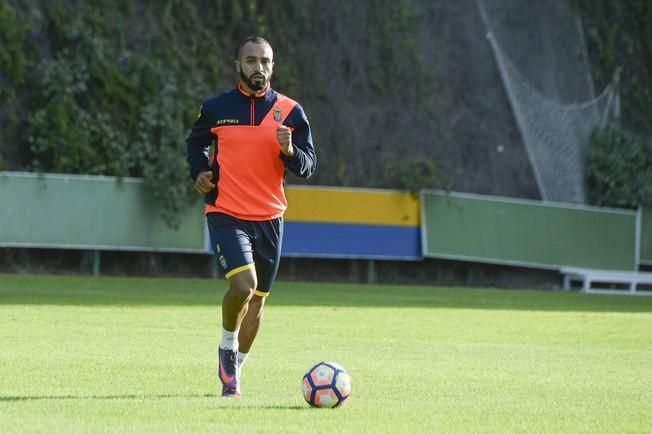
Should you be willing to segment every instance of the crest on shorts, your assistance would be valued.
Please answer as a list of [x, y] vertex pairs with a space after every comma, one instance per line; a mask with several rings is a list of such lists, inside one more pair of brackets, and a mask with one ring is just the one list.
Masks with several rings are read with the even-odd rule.
[[221, 252], [220, 244], [218, 243], [217, 242], [215, 253], [216, 253], [218, 257], [218, 261], [222, 268], [225, 269], [227, 268], [227, 264], [226, 260], [224, 256]]
[[280, 122], [282, 119], [282, 110], [279, 108], [274, 108], [273, 111], [273, 117], [276, 122]]
[[227, 268], [227, 264], [226, 260], [223, 255], [220, 255], [218, 259], [219, 262], [222, 268], [225, 269]]

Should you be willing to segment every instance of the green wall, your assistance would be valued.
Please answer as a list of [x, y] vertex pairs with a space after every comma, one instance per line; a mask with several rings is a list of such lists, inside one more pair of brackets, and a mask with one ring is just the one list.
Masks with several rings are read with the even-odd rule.
[[636, 212], [591, 207], [554, 205], [533, 201], [505, 199], [472, 195], [425, 191], [422, 195], [422, 224], [424, 256], [549, 268], [558, 268], [562, 266], [626, 270], [636, 270]]
[[111, 177], [0, 172], [0, 245], [8, 246], [82, 248], [101, 250], [143, 250], [205, 252], [204, 239], [204, 219], [200, 200], [194, 208], [181, 212], [179, 228], [175, 230], [167, 227], [159, 215], [160, 210], [146, 190], [143, 180], [132, 178], [125, 178], [120, 182]]
[[641, 221], [640, 246], [639, 261], [644, 264], [652, 265], [652, 206], [641, 209]]
[[[643, 209], [639, 217], [634, 211], [554, 204], [467, 194], [423, 191], [421, 197], [421, 239], [424, 256], [557, 269], [563, 266], [629, 270], [635, 270], [638, 262], [652, 264], [652, 208]], [[122, 250], [208, 252], [201, 200], [181, 213], [178, 230], [168, 227], [159, 215], [161, 209], [155, 205], [142, 179], [128, 178], [118, 181], [112, 177], [0, 172], [0, 246], [76, 248], [94, 250]], [[637, 233], [640, 237], [637, 256]], [[637, 232], [637, 219], [641, 226]]]

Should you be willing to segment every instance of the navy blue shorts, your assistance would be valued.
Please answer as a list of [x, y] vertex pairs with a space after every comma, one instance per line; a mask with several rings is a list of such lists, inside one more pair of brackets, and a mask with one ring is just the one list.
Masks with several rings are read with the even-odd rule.
[[267, 221], [250, 221], [242, 220], [226, 214], [215, 212], [206, 215], [211, 244], [219, 265], [222, 269], [227, 279], [241, 271], [255, 267], [258, 285], [255, 289], [256, 294], [263, 297], [268, 295], [277, 273], [280, 260], [283, 231], [283, 219], [279, 218]]

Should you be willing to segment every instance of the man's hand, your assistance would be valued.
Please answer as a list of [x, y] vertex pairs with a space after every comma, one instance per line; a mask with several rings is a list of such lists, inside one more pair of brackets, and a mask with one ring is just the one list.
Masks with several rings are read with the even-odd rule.
[[281, 152], [288, 157], [292, 157], [295, 153], [292, 142], [292, 131], [288, 126], [280, 125], [277, 130], [277, 138], [279, 143], [281, 147]]
[[205, 171], [199, 173], [196, 179], [194, 187], [195, 191], [201, 194], [205, 194], [215, 188], [215, 184], [212, 182], [213, 174], [211, 171]]

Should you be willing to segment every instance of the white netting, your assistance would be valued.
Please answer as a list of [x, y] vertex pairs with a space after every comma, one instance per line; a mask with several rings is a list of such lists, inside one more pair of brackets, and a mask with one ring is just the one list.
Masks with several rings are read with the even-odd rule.
[[[536, 2], [540, 7], [519, 5], [519, 10], [509, 6], [521, 3], [498, 0], [476, 0], [479, 9], [488, 31], [488, 37], [535, 175], [538, 186], [543, 200], [576, 203], [586, 203], [584, 176], [586, 148], [594, 128], [604, 126], [617, 101], [614, 91], [610, 85], [597, 97], [593, 97], [593, 87], [586, 63], [581, 55], [583, 49], [580, 30], [574, 17], [558, 8], [559, 2]], [[494, 8], [486, 8], [485, 2]]]

